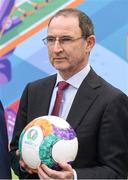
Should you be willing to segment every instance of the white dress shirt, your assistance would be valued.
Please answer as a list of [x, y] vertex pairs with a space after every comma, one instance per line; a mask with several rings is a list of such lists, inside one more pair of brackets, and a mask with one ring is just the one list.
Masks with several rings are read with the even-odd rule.
[[[69, 83], [69, 87], [68, 88], [64, 90], [62, 99], [62, 103], [60, 108], [59, 117], [60, 117], [66, 120], [67, 117], [72, 104], [75, 96], [77, 92], [77, 91], [84, 79], [86, 77], [90, 70], [90, 66], [88, 63], [86, 67], [85, 67], [80, 71], [67, 80], [66, 82]], [[58, 88], [57, 86], [58, 82], [62, 81], [66, 81], [59, 75], [61, 74], [57, 73], [57, 79], [53, 92], [50, 104], [49, 112], [49, 116], [51, 113], [55, 102], [56, 96], [56, 95]]]

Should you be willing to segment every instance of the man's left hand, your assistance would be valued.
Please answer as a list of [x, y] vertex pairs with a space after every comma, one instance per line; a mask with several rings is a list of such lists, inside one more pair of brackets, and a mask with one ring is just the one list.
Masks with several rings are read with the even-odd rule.
[[38, 168], [38, 174], [40, 179], [45, 180], [45, 179], [48, 180], [60, 179], [58, 180], [62, 179], [67, 180], [73, 180], [73, 170], [71, 166], [71, 165], [68, 164], [64, 162], [60, 162], [62, 163], [59, 163], [60, 168], [61, 166], [61, 171], [57, 171], [49, 168], [49, 167], [44, 164], [41, 164]]

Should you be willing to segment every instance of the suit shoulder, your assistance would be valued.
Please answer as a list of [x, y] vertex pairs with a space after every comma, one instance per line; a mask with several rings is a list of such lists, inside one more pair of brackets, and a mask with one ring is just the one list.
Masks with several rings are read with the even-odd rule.
[[92, 69], [91, 70], [89, 74], [88, 79], [89, 80], [87, 80], [89, 84], [92, 88], [96, 90], [96, 92], [100, 95], [99, 97], [105, 101], [109, 103], [110, 102], [117, 98], [117, 99], [119, 98], [123, 98], [127, 100], [128, 99], [126, 94], [122, 91], [108, 82], [100, 76]]
[[101, 89], [100, 91], [103, 97], [104, 100], [105, 98], [108, 103], [113, 101], [118, 100], [121, 102], [122, 102], [122, 100], [126, 102], [127, 102], [128, 105], [128, 98], [126, 94], [122, 91], [111, 84], [105, 80], [103, 78], [99, 77], [101, 84]]
[[41, 84], [50, 83], [52, 80], [53, 82], [56, 78], [56, 74], [55, 74], [53, 75], [52, 75], [45, 77], [41, 79], [39, 79], [35, 81], [28, 83], [28, 86], [33, 87], [39, 87], [43, 85]]
[[106, 94], [110, 95], [111, 96], [119, 95], [120, 94], [124, 94], [122, 91], [108, 82], [100, 76], [92, 69], [91, 70], [87, 78], [87, 81], [90, 86], [94, 89], [97, 89], [100, 93], [105, 95]]
[[102, 78], [103, 77], [99, 77], [101, 84], [102, 88], [107, 91], [111, 93], [117, 94], [121, 94], [124, 92], [122, 91], [121, 90], [110, 83]]

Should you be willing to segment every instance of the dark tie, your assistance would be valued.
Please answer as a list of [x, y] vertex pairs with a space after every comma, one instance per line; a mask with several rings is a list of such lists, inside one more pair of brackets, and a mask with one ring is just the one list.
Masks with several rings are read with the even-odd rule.
[[55, 103], [51, 114], [57, 116], [59, 116], [60, 107], [62, 102], [63, 93], [63, 89], [64, 90], [70, 85], [68, 83], [64, 81], [60, 81], [58, 84], [58, 91], [57, 91]]

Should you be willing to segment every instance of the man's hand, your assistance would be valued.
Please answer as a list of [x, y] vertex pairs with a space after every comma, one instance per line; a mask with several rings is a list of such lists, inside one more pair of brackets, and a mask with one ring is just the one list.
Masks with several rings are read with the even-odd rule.
[[[21, 158], [19, 161], [19, 163], [22, 170], [23, 168], [23, 170], [28, 172], [29, 174], [33, 174], [33, 173], [32, 169], [29, 168]], [[19, 158], [20, 154], [19, 150], [16, 150], [16, 154]]]
[[53, 169], [47, 168], [49, 167], [44, 164], [41, 164], [39, 168], [38, 166], [38, 174], [40, 179], [44, 180], [47, 179], [45, 180], [50, 180], [50, 179], [52, 180], [57, 179], [61, 180], [59, 179], [69, 180], [73, 180], [73, 170], [71, 166], [71, 165], [68, 164], [64, 162], [60, 162], [62, 163], [59, 163], [60, 168], [61, 166], [61, 171], [51, 170]]

